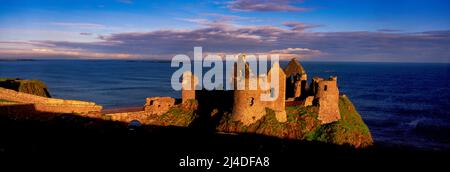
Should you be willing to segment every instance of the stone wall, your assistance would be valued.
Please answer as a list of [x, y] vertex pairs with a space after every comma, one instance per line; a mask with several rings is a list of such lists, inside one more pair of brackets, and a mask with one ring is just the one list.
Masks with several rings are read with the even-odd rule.
[[314, 96], [308, 96], [307, 98], [306, 96], [304, 103], [303, 101], [303, 106], [307, 107], [308, 106], [312, 106], [313, 104]]
[[30, 115], [34, 115], [35, 109], [34, 105], [32, 104], [18, 103], [6, 102], [8, 103], [2, 102], [4, 103], [0, 103], [0, 115], [3, 116], [11, 116], [15, 118], [26, 118], [30, 116]]
[[149, 121], [149, 116], [148, 112], [144, 111], [138, 111], [136, 112], [127, 112], [117, 113], [105, 114], [105, 116], [109, 119], [113, 121], [117, 121], [124, 122], [128, 123], [134, 120], [138, 120], [141, 124], [151, 124], [152, 121]]
[[[262, 103], [260, 98], [261, 94], [261, 90], [259, 88], [256, 90], [249, 90], [247, 85], [245, 90], [234, 90], [233, 108], [232, 112], [234, 121], [241, 121], [245, 125], [249, 125], [255, 122], [261, 118], [266, 114], [265, 109], [265, 104]], [[258, 78], [254, 78], [252, 79], [256, 79]]]
[[[280, 122], [285, 122], [287, 121], [287, 117], [285, 109], [286, 89], [286, 76], [283, 69], [280, 67], [278, 63], [275, 63], [269, 71], [268, 76], [269, 83], [273, 83], [273, 89], [271, 89], [269, 93], [273, 91], [277, 91], [278, 89], [278, 93], [270, 93], [275, 95], [278, 94], [277, 98], [273, 101], [271, 101], [265, 102], [266, 106], [267, 107], [273, 109], [276, 115], [277, 120]], [[278, 75], [278, 80], [277, 82], [271, 81], [273, 73]], [[278, 73], [276, 72], [274, 71], [278, 71]]]
[[316, 104], [318, 107], [318, 118], [321, 122], [323, 124], [330, 123], [338, 120], [341, 118], [339, 108], [339, 91], [337, 85], [337, 78], [335, 77], [331, 77], [327, 80], [320, 78], [316, 78], [313, 80], [314, 92], [315, 90], [314, 100]]
[[[246, 71], [235, 71], [235, 76], [237, 76], [237, 73], [245, 73], [245, 77], [235, 77], [234, 82], [235, 88], [239, 80], [243, 80], [245, 84], [244, 90], [237, 90], [235, 89], [234, 93], [233, 108], [232, 112], [233, 120], [242, 122], [245, 125], [249, 125], [257, 121], [266, 115], [266, 108], [269, 108], [275, 111], [278, 122], [286, 122], [285, 101], [286, 81], [286, 77], [283, 70], [280, 67], [278, 63], [273, 65], [268, 74], [267, 77], [257, 76], [250, 76], [247, 65], [243, 70]], [[259, 83], [268, 81], [270, 83], [271, 76], [274, 70], [278, 71], [278, 83], [272, 89], [268, 88], [261, 88]], [[262, 94], [278, 94], [278, 96], [275, 100], [271, 101], [263, 101], [261, 98]], [[250, 83], [253, 82], [257, 84], [256, 90], [250, 88]], [[278, 90], [278, 93], [271, 93], [271, 91], [275, 91]]]
[[[268, 76], [269, 83], [272, 83], [271, 78], [272, 78], [272, 74], [276, 74], [277, 73], [273, 70], [278, 70], [278, 81], [277, 85], [274, 85], [272, 90], [269, 91], [274, 91], [278, 90], [278, 93], [274, 93], [274, 94], [278, 94], [278, 97], [274, 100], [276, 101], [268, 102], [267, 101], [267, 106], [272, 109], [276, 111], [284, 111], [285, 109], [285, 105], [286, 93], [285, 95], [286, 89], [286, 76], [281, 68], [277, 62], [269, 71]], [[273, 82], [274, 84], [277, 82]]]
[[[154, 115], [160, 116], [161, 115], [168, 112], [174, 105], [175, 107], [175, 99], [171, 97], [151, 97], [146, 99], [146, 103], [144, 106], [144, 111], [124, 112], [114, 113], [104, 114], [105, 117], [111, 120], [116, 121], [124, 122], [128, 123], [134, 120], [138, 121], [142, 124], [152, 124], [155, 120], [151, 117]], [[189, 102], [187, 102], [181, 105], [189, 104]]]
[[97, 105], [93, 102], [89, 102], [74, 100], [69, 100], [50, 98], [43, 97], [29, 94], [23, 93], [8, 89], [0, 88], [0, 99], [3, 99], [15, 102], [33, 104], [36, 111], [46, 112], [63, 113], [74, 113], [85, 114], [93, 112], [98, 112], [102, 110], [102, 106]]
[[148, 112], [149, 115], [161, 115], [167, 112], [171, 107], [175, 105], [175, 99], [170, 97], [152, 97], [146, 99], [146, 103], [144, 106], [144, 111]]
[[183, 73], [182, 90], [182, 101], [183, 103], [193, 99], [196, 99], [196, 87], [199, 82], [198, 78], [189, 71], [187, 71]]
[[307, 87], [308, 89], [307, 80], [307, 76], [306, 72], [300, 63], [294, 58], [295, 59], [291, 59], [291, 60], [284, 70], [286, 78], [286, 97], [290, 99], [293, 98], [294, 100], [298, 100], [307, 96]]

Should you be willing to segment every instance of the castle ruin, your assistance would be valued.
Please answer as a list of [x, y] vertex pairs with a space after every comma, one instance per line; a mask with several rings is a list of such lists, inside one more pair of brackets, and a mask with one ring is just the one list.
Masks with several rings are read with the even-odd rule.
[[[232, 91], [214, 90], [204, 94], [205, 90], [193, 90], [198, 79], [188, 71], [183, 77], [182, 102], [186, 102], [191, 99], [212, 101], [207, 96], [216, 95], [220, 95], [225, 98], [220, 106], [226, 106], [223, 102], [227, 103], [231, 103], [232, 115], [232, 120], [241, 122], [245, 125], [249, 125], [257, 121], [266, 115], [267, 109], [274, 111], [276, 118], [279, 122], [285, 122], [287, 119], [285, 108], [286, 102], [299, 101], [304, 106], [317, 106], [318, 112], [318, 119], [323, 124], [334, 122], [340, 119], [340, 115], [338, 103], [339, 101], [339, 93], [337, 85], [337, 77], [331, 77], [327, 80], [322, 78], [316, 77], [313, 78], [311, 85], [308, 85], [307, 77], [307, 73], [301, 65], [296, 59], [292, 59], [284, 70], [276, 63], [271, 67], [267, 75], [252, 75], [249, 65], [245, 62], [245, 67], [238, 71], [235, 63], [234, 73], [232, 81], [235, 89]], [[260, 82], [268, 81], [270, 83], [272, 73], [277, 73], [279, 81], [277, 85], [279, 89], [269, 88], [261, 88], [259, 85]], [[264, 101], [260, 98], [264, 94], [278, 94], [277, 99], [270, 101]], [[245, 82], [244, 89], [236, 89], [238, 81]], [[250, 89], [250, 82], [258, 83], [256, 89]], [[192, 89], [183, 89], [188, 86]], [[278, 93], [273, 92], [278, 89]], [[239, 76], [243, 73], [243, 77]], [[279, 72], [272, 72], [275, 70]], [[230, 100], [228, 97], [232, 97]]]
[[[102, 112], [102, 107], [92, 102], [87, 102], [49, 98], [19, 92], [2, 88], [0, 88], [0, 99], [10, 100], [11, 101], [30, 104], [33, 110], [44, 112], [67, 113], [78, 113], [87, 116], [93, 116], [97, 117], [103, 113], [115, 120], [128, 122], [134, 120], [146, 120], [148, 116], [156, 115], [160, 116], [166, 113], [173, 107], [179, 107], [191, 110], [196, 110], [200, 114], [217, 114], [218, 112], [227, 113], [231, 112], [231, 119], [242, 123], [247, 126], [257, 122], [269, 112], [273, 112], [278, 122], [287, 122], [286, 106], [300, 105], [303, 106], [313, 106], [318, 115], [317, 119], [323, 124], [325, 124], [340, 120], [339, 101], [339, 91], [337, 83], [337, 77], [331, 77], [327, 79], [316, 77], [312, 77], [312, 82], [308, 85], [307, 73], [302, 66], [297, 60], [293, 59], [288, 64], [283, 70], [278, 63], [273, 63], [268, 72], [264, 74], [258, 75], [253, 74], [244, 56], [244, 67], [241, 69], [237, 67], [237, 63], [234, 63], [234, 73], [231, 79], [234, 89], [232, 90], [200, 90], [195, 88], [199, 85], [199, 79], [189, 71], [183, 73], [182, 79], [182, 99], [180, 104], [175, 98], [167, 97], [151, 97], [146, 99], [146, 103], [143, 108], [136, 111], [128, 112]], [[243, 89], [237, 89], [237, 83], [244, 83]], [[256, 89], [250, 87], [250, 83], [256, 83]], [[263, 87], [259, 84], [262, 82], [270, 86]], [[8, 111], [15, 111], [8, 106]], [[265, 99], [267, 95], [273, 99]], [[278, 75], [278, 77], [272, 77], [274, 75]], [[276, 78], [279, 80], [271, 80]]]
[[293, 59], [292, 59], [284, 70], [287, 78], [286, 79], [287, 83], [286, 84], [287, 88], [286, 97], [291, 100], [298, 100], [302, 98], [305, 98], [307, 94], [306, 92], [308, 88], [307, 81], [307, 76], [306, 72], [299, 62], [297, 60]]
[[[281, 122], [286, 122], [285, 101], [285, 76], [284, 72], [281, 68], [278, 63], [275, 63], [269, 71], [267, 77], [263, 76], [250, 76], [250, 69], [247, 64], [243, 70], [243, 71], [235, 71], [234, 83], [236, 84], [238, 79], [243, 79], [246, 87], [242, 90], [235, 89], [234, 92], [232, 114], [234, 121], [241, 121], [244, 125], [248, 125], [253, 123], [257, 121], [265, 115], [266, 115], [266, 108], [272, 109], [275, 112], [277, 120]], [[259, 83], [267, 80], [270, 84], [271, 74], [279, 74], [278, 78], [279, 80], [277, 85], [278, 89], [272, 88], [261, 88]], [[260, 97], [265, 94], [270, 95], [277, 95], [273, 101], [265, 101]], [[253, 81], [258, 84], [256, 89], [250, 89], [249, 83]], [[245, 78], [236, 77], [236, 73], [245, 71]], [[279, 93], [275, 93], [276, 89]], [[273, 71], [277, 69], [277, 72]]]

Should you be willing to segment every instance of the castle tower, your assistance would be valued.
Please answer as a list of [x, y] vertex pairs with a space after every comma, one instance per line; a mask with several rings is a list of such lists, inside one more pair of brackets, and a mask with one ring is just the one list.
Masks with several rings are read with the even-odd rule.
[[313, 80], [314, 101], [318, 107], [318, 118], [322, 124], [330, 123], [338, 120], [341, 118], [339, 108], [339, 91], [337, 85], [337, 77], [331, 77], [327, 80], [321, 78], [315, 77]]
[[[269, 108], [273, 109], [275, 111], [276, 117], [279, 122], [283, 122], [287, 121], [287, 118], [285, 109], [286, 89], [286, 76], [283, 70], [278, 63], [275, 63], [271, 68], [268, 73], [268, 77], [269, 83], [274, 83], [274, 85], [269, 91], [272, 96], [277, 96], [275, 100], [273, 101], [269, 101], [265, 102]], [[273, 82], [272, 79], [272, 74], [277, 74], [279, 78], [275, 78], [273, 79], [278, 79], [278, 82]], [[276, 72], [274, 71], [278, 71], [278, 73]]]
[[195, 96], [196, 91], [196, 87], [198, 83], [199, 82], [197, 77], [194, 75], [193, 75], [191, 71], [187, 71], [183, 73], [182, 90], [182, 103], [184, 103], [189, 100], [192, 99], [196, 99], [196, 94]]
[[300, 63], [294, 58], [289, 62], [289, 63], [285, 69], [284, 71], [286, 76], [287, 83], [286, 84], [287, 89], [286, 93], [287, 93], [286, 97], [289, 98], [298, 98], [308, 96], [306, 95], [307, 85], [307, 75], [304, 69]]
[[[260, 97], [261, 95], [261, 90], [259, 86], [259, 78], [254, 76], [250, 76], [250, 71], [249, 67], [247, 63], [245, 63], [245, 68], [238, 71], [235, 64], [235, 72], [234, 83], [235, 87], [233, 101], [233, 108], [232, 112], [233, 120], [242, 122], [245, 125], [249, 125], [255, 122], [261, 118], [266, 114], [265, 107], [261, 101]], [[238, 82], [244, 82], [245, 84], [243, 89], [239, 90], [236, 86]], [[257, 83], [257, 89], [250, 89], [250, 82], [254, 82]], [[244, 77], [239, 76], [238, 74], [244, 74]]]

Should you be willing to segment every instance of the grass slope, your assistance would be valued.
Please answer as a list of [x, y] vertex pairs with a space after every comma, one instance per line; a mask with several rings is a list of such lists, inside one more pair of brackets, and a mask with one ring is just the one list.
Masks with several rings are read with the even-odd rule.
[[286, 108], [288, 121], [284, 123], [278, 122], [273, 111], [269, 109], [266, 109], [267, 115], [262, 118], [255, 123], [245, 127], [241, 122], [233, 121], [230, 114], [225, 114], [217, 127], [217, 130], [226, 132], [245, 133], [253, 133], [282, 138], [312, 141], [317, 141], [342, 145], [350, 145], [357, 148], [369, 147], [373, 142], [369, 129], [362, 119], [349, 99], [345, 96], [341, 96], [339, 100], [339, 105], [341, 116], [341, 120], [329, 124], [321, 125], [317, 118], [317, 109], [313, 106], [306, 107], [298, 106], [294, 106]]

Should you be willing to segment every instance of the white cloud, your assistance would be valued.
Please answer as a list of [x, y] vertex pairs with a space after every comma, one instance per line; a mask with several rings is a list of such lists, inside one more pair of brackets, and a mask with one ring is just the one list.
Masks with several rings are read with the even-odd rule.
[[92, 23], [87, 23], [69, 22], [51, 22], [48, 24], [55, 26], [67, 27], [71, 28], [84, 29], [106, 29], [106, 26], [100, 24]]

